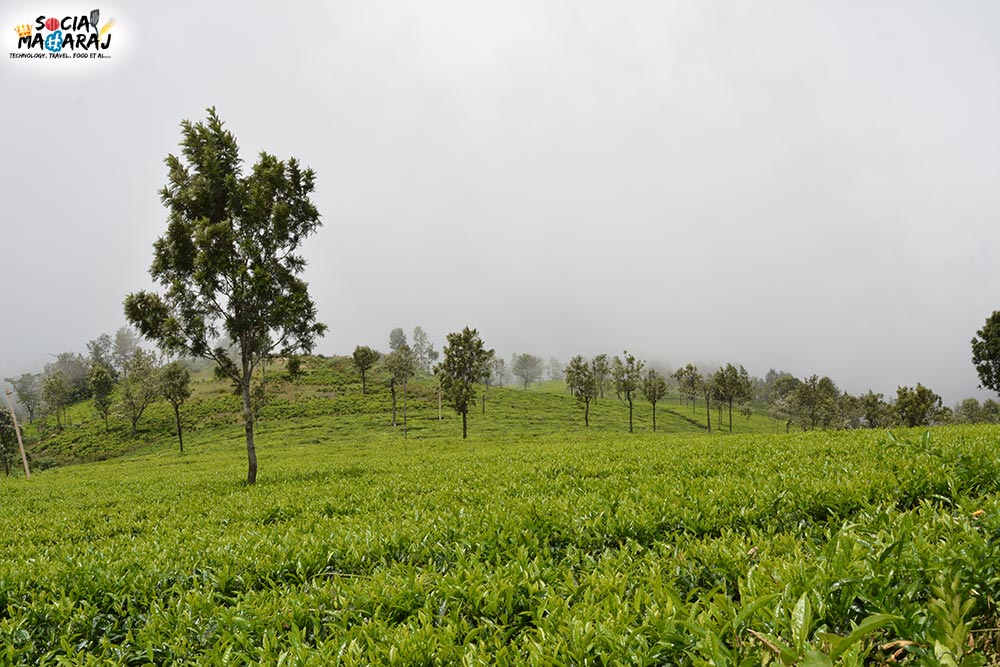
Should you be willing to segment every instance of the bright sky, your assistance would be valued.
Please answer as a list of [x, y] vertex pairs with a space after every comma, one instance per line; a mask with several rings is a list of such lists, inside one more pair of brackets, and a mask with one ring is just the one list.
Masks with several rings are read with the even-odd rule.
[[166, 225], [157, 190], [167, 181], [163, 158], [177, 149], [181, 119], [199, 120], [214, 104], [251, 163], [260, 150], [298, 159], [318, 172], [316, 200], [325, 225], [307, 244], [309, 285], [330, 332], [317, 351], [344, 355], [360, 343], [386, 349], [391, 328], [423, 325], [440, 349], [445, 334], [470, 324], [500, 353], [529, 352], [545, 357], [628, 351], [676, 366], [693, 360], [742, 363], [757, 376], [772, 368], [831, 376], [844, 390], [895, 393], [896, 385], [924, 382], [951, 403], [978, 392], [969, 341], [1000, 302], [1000, 6], [992, 2], [769, 2], [340, 0], [336, 2], [134, 2], [98, 6], [101, 24], [115, 16], [109, 59], [17, 59], [17, 26], [43, 16], [87, 16], [95, 5], [12, 1], [0, 8], [0, 33], [2, 256], [5, 296], [0, 322], [0, 376], [40, 369], [52, 353], [85, 350], [85, 341], [123, 325], [123, 295], [150, 287], [151, 247]]

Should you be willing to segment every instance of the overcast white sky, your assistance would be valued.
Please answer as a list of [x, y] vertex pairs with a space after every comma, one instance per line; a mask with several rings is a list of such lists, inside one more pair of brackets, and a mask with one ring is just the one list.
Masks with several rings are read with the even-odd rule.
[[[167, 181], [163, 158], [177, 149], [181, 119], [199, 120], [212, 104], [237, 137], [247, 163], [261, 150], [298, 159], [318, 172], [315, 200], [325, 225], [307, 244], [307, 278], [329, 332], [317, 351], [344, 355], [360, 343], [385, 349], [390, 328], [423, 325], [440, 349], [445, 334], [470, 324], [506, 358], [513, 351], [560, 357], [628, 349], [643, 358], [681, 364], [691, 360], [733, 361], [762, 376], [771, 366], [800, 375], [828, 374], [845, 390], [893, 393], [897, 385], [924, 382], [951, 403], [978, 391], [968, 342], [1000, 301], [1000, 5], [993, 2], [820, 2], [361, 0], [314, 2], [39, 3], [16, 0], [0, 8], [0, 129], [4, 303], [0, 313], [0, 376], [40, 369], [50, 353], [85, 350], [85, 341], [123, 325], [123, 295], [148, 287], [152, 243], [166, 228], [157, 190]], [[36, 62], [8, 59], [17, 42], [12, 26], [46, 15], [82, 15], [95, 8], [116, 20], [111, 61]]]

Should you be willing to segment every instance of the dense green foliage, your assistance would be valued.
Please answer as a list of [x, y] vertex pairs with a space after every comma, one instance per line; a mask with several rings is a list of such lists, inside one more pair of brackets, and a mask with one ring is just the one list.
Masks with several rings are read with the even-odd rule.
[[994, 311], [987, 319], [985, 324], [971, 341], [973, 362], [981, 381], [981, 386], [992, 390], [1000, 394], [1000, 311]]
[[234, 482], [242, 457], [228, 427], [195, 430], [183, 455], [166, 443], [146, 455], [44, 472], [29, 483], [19, 477], [0, 486], [0, 542], [11, 557], [0, 562], [0, 661], [6, 664], [170, 663], [255, 664], [736, 664], [807, 658], [821, 665], [825, 653], [848, 665], [897, 653], [934, 664], [934, 651], [993, 651], [997, 637], [995, 592], [1000, 586], [1000, 431], [995, 427], [937, 428], [929, 439], [910, 431], [898, 441], [872, 431], [767, 436], [635, 435], [579, 430], [575, 437], [490, 435], [470, 446], [454, 437], [403, 441], [389, 431], [338, 435], [328, 419], [305, 417], [292, 421], [262, 421], [259, 433], [268, 475], [252, 488]]

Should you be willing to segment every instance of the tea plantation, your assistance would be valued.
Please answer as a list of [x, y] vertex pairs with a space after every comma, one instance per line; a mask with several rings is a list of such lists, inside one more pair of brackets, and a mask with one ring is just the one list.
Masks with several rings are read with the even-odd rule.
[[658, 420], [666, 433], [626, 433], [613, 397], [597, 403], [593, 429], [584, 429], [572, 399], [556, 391], [491, 389], [486, 413], [470, 417], [470, 439], [463, 441], [453, 415], [440, 422], [431, 386], [418, 384], [409, 398], [410, 437], [388, 426], [384, 389], [362, 399], [343, 374], [327, 376], [314, 364], [303, 382], [285, 385], [263, 409], [257, 443], [261, 474], [256, 486], [244, 486], [245, 456], [233, 397], [204, 377], [187, 409], [185, 452], [176, 451], [167, 407], [154, 409], [137, 444], [116, 431], [99, 447], [103, 424], [79, 406], [75, 425], [31, 445], [36, 457], [70, 458], [73, 450], [87, 445], [94, 458], [115, 457], [0, 481], [0, 664], [51, 665], [283, 664], [288, 665], [731, 665], [991, 664], [998, 653], [1000, 566], [1000, 427], [943, 427], [923, 431], [705, 434], [678, 407]]

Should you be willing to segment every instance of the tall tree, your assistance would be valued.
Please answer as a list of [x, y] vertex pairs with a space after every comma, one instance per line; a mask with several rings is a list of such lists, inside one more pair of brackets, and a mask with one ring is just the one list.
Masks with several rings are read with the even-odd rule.
[[407, 344], [406, 336], [402, 328], [397, 327], [391, 330], [389, 338], [390, 351], [396, 351], [403, 345]]
[[714, 379], [715, 393], [716, 397], [728, 406], [729, 432], [732, 433], [732, 418], [734, 402], [739, 403], [748, 402], [752, 396], [753, 384], [746, 370], [741, 364], [738, 368], [731, 363], [727, 363], [725, 367], [721, 367], [715, 374]]
[[633, 417], [635, 393], [639, 390], [642, 380], [642, 373], [645, 362], [637, 361], [635, 357], [626, 350], [621, 359], [616, 355], [612, 361], [612, 375], [616, 392], [620, 401], [628, 406], [629, 412], [629, 433], [634, 433]]
[[609, 386], [611, 375], [611, 368], [608, 355], [603, 353], [595, 356], [591, 362], [591, 368], [598, 391], [599, 397], [604, 399], [604, 390]]
[[598, 392], [597, 381], [592, 366], [582, 356], [578, 355], [570, 360], [565, 369], [565, 377], [568, 388], [585, 410], [585, 426], [589, 427], [589, 405], [595, 398]]
[[88, 375], [88, 381], [89, 389], [95, 408], [104, 419], [106, 433], [109, 429], [108, 418], [113, 403], [112, 396], [115, 386], [115, 379], [110, 368], [100, 361], [92, 362]]
[[417, 357], [409, 346], [404, 342], [386, 357], [385, 365], [390, 374], [390, 383], [392, 399], [392, 425], [396, 427], [396, 393], [395, 386], [401, 383], [403, 390], [403, 426], [404, 438], [407, 438], [407, 391], [408, 383], [417, 370]]
[[[247, 484], [255, 484], [257, 473], [251, 384], [255, 368], [278, 350], [285, 354], [310, 350], [327, 327], [316, 321], [316, 308], [300, 275], [306, 262], [297, 252], [302, 242], [320, 227], [320, 215], [310, 199], [316, 177], [311, 169], [302, 169], [294, 157], [286, 162], [264, 152], [246, 175], [236, 141], [211, 107], [206, 122], [182, 121], [181, 156], [167, 156], [168, 183], [161, 191], [161, 200], [169, 211], [167, 233], [155, 242], [151, 276], [163, 286], [165, 294], [141, 292], [127, 296], [124, 308], [129, 321], [164, 350], [215, 360], [220, 374], [231, 379], [241, 392], [248, 463]], [[235, 362], [220, 345], [212, 344], [223, 333], [235, 345]]]
[[28, 415], [30, 424], [33, 420], [37, 410], [41, 407], [43, 402], [42, 395], [42, 375], [35, 373], [26, 373], [14, 378], [5, 378], [6, 381], [11, 384], [16, 395], [18, 401], [24, 408]]
[[1000, 393], [1000, 311], [994, 311], [987, 319], [985, 324], [971, 341], [973, 363], [979, 377], [981, 387]]
[[131, 423], [131, 433], [133, 437], [137, 435], [137, 426], [146, 408], [155, 401], [159, 394], [158, 378], [154, 355], [140, 348], [136, 348], [124, 367], [122, 380], [120, 384], [120, 398]]
[[656, 432], [656, 406], [659, 401], [665, 397], [667, 390], [667, 385], [665, 380], [656, 370], [651, 368], [647, 372], [643, 379], [642, 386], [642, 392], [650, 403], [652, 407], [652, 421], [653, 431]]
[[159, 379], [160, 393], [173, 407], [179, 445], [179, 451], [183, 453], [183, 446], [182, 423], [180, 413], [180, 406], [191, 396], [190, 377], [190, 372], [184, 364], [178, 361], [166, 365], [160, 370]]
[[542, 378], [544, 368], [542, 359], [537, 356], [529, 354], [515, 354], [513, 358], [511, 370], [514, 376], [519, 378], [522, 382], [525, 390], [534, 382]]
[[928, 388], [919, 383], [913, 388], [902, 386], [897, 388], [896, 410], [900, 424], [907, 427], [926, 426], [932, 425], [943, 417], [942, 402], [941, 397]]
[[379, 352], [367, 346], [357, 345], [352, 355], [352, 360], [361, 377], [362, 385], [362, 395], [366, 395], [366, 381], [367, 371], [371, 369], [381, 356]]
[[447, 334], [447, 344], [444, 348], [444, 360], [434, 368], [438, 376], [443, 396], [456, 412], [462, 415], [463, 440], [467, 437], [467, 418], [469, 407], [475, 405], [475, 384], [480, 382], [493, 355], [493, 350], [486, 350], [477, 330], [466, 327], [460, 332]]
[[691, 401], [692, 408], [694, 412], [696, 399], [699, 394], [702, 383], [702, 378], [696, 367], [691, 362], [673, 372], [673, 377], [677, 380], [679, 391]]

